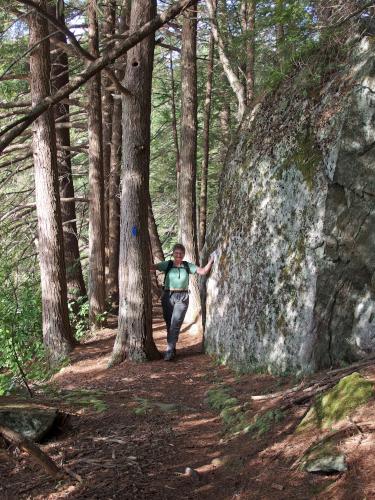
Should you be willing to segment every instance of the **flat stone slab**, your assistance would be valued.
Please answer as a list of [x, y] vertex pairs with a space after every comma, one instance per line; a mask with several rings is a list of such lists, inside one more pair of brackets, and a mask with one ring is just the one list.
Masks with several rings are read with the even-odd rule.
[[345, 472], [347, 469], [347, 467], [344, 455], [340, 453], [336, 455], [329, 455], [325, 456], [309, 461], [307, 461], [303, 468], [308, 472], [325, 472], [329, 473], [336, 472]]

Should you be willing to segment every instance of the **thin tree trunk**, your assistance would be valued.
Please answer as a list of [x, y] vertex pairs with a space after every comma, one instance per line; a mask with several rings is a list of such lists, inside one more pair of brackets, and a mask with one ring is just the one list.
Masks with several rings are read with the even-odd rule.
[[[148, 228], [150, 240], [151, 258], [153, 263], [164, 261], [165, 258], [158, 232], [153, 212], [151, 198], [148, 192]], [[155, 299], [155, 297], [161, 297], [161, 290], [164, 280], [164, 273], [156, 273], [155, 271], [151, 271], [152, 286], [153, 294], [153, 302]]]
[[[90, 193], [89, 216], [89, 296], [90, 310], [89, 315], [90, 323], [93, 328], [101, 325], [100, 316], [105, 312], [105, 236], [104, 203], [103, 157], [102, 136], [101, 80], [99, 72], [88, 82], [88, 125], [89, 147], [89, 187]], [[96, 0], [89, 0], [87, 10], [88, 17], [89, 51], [93, 56], [98, 57], [99, 53], [98, 26], [96, 14]]]
[[[105, 221], [105, 270], [107, 285], [108, 287], [109, 283], [109, 188], [111, 149], [112, 127], [112, 117], [114, 104], [112, 94], [110, 89], [111, 81], [107, 74], [103, 72], [102, 81], [102, 110], [103, 150], [103, 164], [104, 186], [104, 199]], [[113, 0], [106, 0], [103, 11], [104, 15], [102, 31], [102, 37], [104, 41], [114, 35], [115, 25], [116, 2]]]
[[147, 193], [148, 203], [148, 226], [150, 238], [151, 247], [153, 258], [155, 262], [159, 262], [164, 260], [164, 255], [156, 224], [153, 212], [151, 199], [149, 193]]
[[216, 18], [215, 9], [215, 4], [214, 0], [207, 0], [206, 4], [213, 36], [218, 50], [219, 58], [226, 76], [231, 87], [237, 98], [238, 104], [237, 118], [239, 122], [241, 121], [246, 109], [246, 100], [245, 89], [232, 67], [229, 59], [226, 53], [224, 43], [219, 31]]
[[[124, 83], [131, 92], [131, 96], [123, 96], [123, 142], [121, 213], [119, 278], [120, 297], [119, 304], [119, 326], [110, 364], [118, 364], [127, 357], [132, 360], [142, 361], [159, 357], [152, 335], [152, 317], [151, 282], [149, 269], [150, 261], [150, 243], [148, 231], [148, 207], [147, 198], [149, 177], [151, 100], [151, 92], [154, 48], [154, 36], [150, 36], [128, 52]], [[134, 30], [155, 15], [156, 5], [154, 0], [132, 0], [130, 30]]]
[[[108, 201], [109, 212], [108, 229], [109, 236], [108, 245], [108, 262], [107, 291], [109, 300], [113, 305], [118, 304], [119, 296], [119, 284], [118, 277], [119, 259], [120, 237], [120, 182], [121, 160], [122, 124], [122, 105], [121, 96], [117, 95], [113, 104], [111, 148], [110, 169]], [[130, 8], [125, 1], [121, 14], [119, 22], [119, 29], [120, 33], [125, 32], [128, 28], [129, 22]], [[116, 61], [117, 68], [116, 75], [120, 82], [123, 78], [126, 62], [126, 55]]]
[[178, 214], [180, 209], [179, 196], [179, 187], [180, 165], [180, 151], [178, 137], [177, 123], [176, 102], [176, 94], [174, 72], [172, 53], [171, 49], [169, 56], [170, 65], [171, 87], [171, 100], [172, 122], [172, 126], [173, 140], [175, 148], [176, 158], [176, 175], [177, 209]]
[[[207, 222], [207, 193], [208, 175], [209, 153], [209, 136], [210, 130], [211, 108], [212, 85], [213, 77], [214, 44], [214, 39], [212, 33], [211, 33], [209, 41], [208, 59], [207, 66], [207, 76], [206, 91], [204, 107], [203, 147], [203, 157], [201, 174], [200, 197], [199, 229], [199, 251], [203, 248], [205, 241]], [[215, 11], [216, 9], [216, 3], [215, 5]]]
[[246, 60], [246, 66], [245, 70], [246, 78], [246, 105], [247, 107], [251, 106], [254, 96], [254, 74], [255, 52], [255, 24], [256, 4], [256, 0], [243, 0], [241, 8], [242, 18], [242, 29], [246, 40], [245, 44]]
[[[76, 212], [74, 196], [74, 188], [71, 165], [70, 146], [70, 129], [57, 127], [56, 132], [57, 156], [60, 198], [71, 198], [70, 202], [61, 203], [61, 211], [63, 226], [63, 235], [68, 299], [73, 300], [86, 295], [86, 289], [83, 277], [79, 250], [76, 219]], [[57, 32], [51, 39], [51, 71], [52, 87], [53, 91], [59, 90], [60, 88], [69, 83], [69, 73], [68, 56], [58, 45], [59, 42], [66, 43], [66, 36], [61, 32]], [[55, 122], [65, 116], [65, 121], [69, 121], [69, 104], [61, 102], [54, 107], [54, 114]], [[64, 15], [63, 10], [50, 6], [48, 8], [49, 13], [55, 15], [61, 23], [65, 24]], [[50, 31], [55, 31], [53, 27], [50, 27]]]
[[108, 261], [109, 265], [108, 272], [108, 296], [111, 303], [118, 303], [119, 291], [118, 277], [119, 255], [120, 223], [120, 185], [121, 153], [122, 127], [121, 121], [122, 113], [121, 98], [116, 98], [114, 101], [112, 121], [112, 132], [110, 168], [109, 189], [109, 197], [108, 201], [109, 207], [109, 221]]
[[224, 164], [231, 139], [230, 125], [231, 117], [230, 101], [227, 96], [225, 90], [226, 82], [224, 72], [221, 75], [222, 80], [222, 84], [224, 88], [220, 93], [221, 97], [222, 106], [219, 112], [219, 118], [221, 135], [220, 156], [220, 160], [222, 164]]
[[[52, 108], [49, 109], [34, 122], [32, 142], [35, 174], [35, 190], [38, 224], [38, 240], [42, 295], [43, 323], [43, 338], [49, 359], [53, 364], [69, 353], [74, 344], [68, 313], [62, 227], [61, 214], [58, 186], [56, 140]], [[41, 100], [50, 94], [50, 57], [48, 35], [48, 25], [46, 21], [35, 13], [30, 13], [29, 18], [29, 26], [30, 30], [29, 41], [30, 47], [37, 45], [30, 55], [30, 84], [32, 105], [36, 105]], [[40, 7], [46, 8], [45, 0], [38, 0]]]
[[[285, 36], [283, 23], [279, 19], [276, 25], [276, 44], [277, 52], [279, 56], [279, 64], [281, 68], [284, 63], [285, 56], [284, 45], [284, 40]], [[280, 17], [284, 6], [284, 0], [276, 0], [276, 4], [275, 6], [277, 15]]]
[[[179, 213], [179, 230], [180, 240], [186, 249], [185, 259], [194, 262], [198, 262], [197, 236], [196, 225], [196, 165], [197, 143], [197, 76], [196, 53], [197, 17], [197, 2], [194, 2], [190, 8], [185, 11], [183, 24], [181, 60], [182, 97], [181, 108], [181, 138], [180, 161], [181, 167], [179, 183], [179, 196], [180, 200]], [[196, 323], [197, 328], [201, 331], [201, 308], [198, 284], [196, 278], [191, 275], [190, 280], [190, 303], [185, 322]]]

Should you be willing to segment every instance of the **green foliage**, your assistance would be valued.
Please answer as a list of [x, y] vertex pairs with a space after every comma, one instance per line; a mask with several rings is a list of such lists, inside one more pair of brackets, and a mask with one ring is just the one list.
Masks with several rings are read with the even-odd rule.
[[235, 398], [230, 396], [230, 388], [223, 386], [219, 386], [219, 387], [211, 389], [207, 392], [207, 402], [211, 408], [215, 410], [220, 411], [228, 407], [238, 404], [238, 400]]
[[39, 286], [26, 276], [17, 275], [8, 263], [1, 261], [0, 267], [0, 395], [6, 393], [16, 380], [19, 374], [19, 363], [30, 379], [42, 379], [47, 376], [48, 370], [43, 345], [41, 323], [41, 294]]
[[219, 412], [226, 431], [231, 434], [244, 433], [254, 433], [260, 436], [270, 430], [273, 425], [281, 421], [284, 417], [283, 412], [278, 409], [273, 409], [256, 416], [251, 420], [250, 414], [249, 403], [240, 404], [237, 398], [230, 396], [230, 387], [222, 386], [208, 390], [206, 400], [210, 407]]
[[137, 397], [136, 400], [136, 405], [133, 411], [137, 415], [144, 415], [150, 412], [154, 409], [158, 409], [163, 412], [168, 413], [173, 412], [177, 410], [177, 406], [173, 403], [165, 403], [157, 401], [153, 401], [149, 399], [145, 398]]
[[82, 339], [89, 330], [89, 304], [88, 300], [86, 296], [80, 297], [77, 300], [69, 301], [68, 305], [70, 322], [72, 327], [74, 331], [75, 337], [78, 340]]
[[282, 421], [285, 415], [282, 411], [276, 408], [277, 409], [272, 409], [260, 415], [256, 416], [251, 424], [244, 427], [242, 432], [249, 433], [255, 433], [260, 436], [268, 432], [272, 427], [274, 425]]
[[101, 390], [89, 389], [82, 388], [69, 390], [62, 390], [53, 383], [48, 383], [41, 388], [43, 392], [49, 399], [67, 403], [69, 405], [82, 409], [87, 409], [92, 408], [98, 412], [104, 412], [108, 408], [106, 402], [101, 398], [104, 396], [105, 392]]

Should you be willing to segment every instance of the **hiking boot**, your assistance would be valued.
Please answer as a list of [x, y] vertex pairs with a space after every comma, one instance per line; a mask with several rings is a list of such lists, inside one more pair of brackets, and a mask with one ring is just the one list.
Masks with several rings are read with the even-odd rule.
[[164, 359], [166, 361], [172, 361], [176, 356], [176, 349], [174, 348], [173, 350], [169, 350], [165, 352]]

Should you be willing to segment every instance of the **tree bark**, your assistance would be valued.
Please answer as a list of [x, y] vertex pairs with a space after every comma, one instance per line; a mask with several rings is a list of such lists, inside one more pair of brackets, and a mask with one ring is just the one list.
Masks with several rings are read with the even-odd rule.
[[[102, 110], [103, 152], [103, 164], [104, 186], [104, 201], [105, 223], [105, 270], [107, 285], [109, 285], [109, 192], [110, 172], [111, 150], [112, 127], [113, 119], [114, 102], [110, 88], [111, 80], [107, 74], [103, 72], [102, 81]], [[104, 17], [102, 31], [102, 36], [104, 42], [114, 34], [115, 24], [116, 2], [113, 0], [107, 0], [104, 6]]]
[[[151, 258], [153, 263], [164, 261], [165, 258], [158, 232], [156, 222], [154, 216], [152, 206], [152, 202], [149, 193], [147, 193], [148, 197], [148, 227], [150, 242], [150, 246]], [[155, 300], [155, 298], [160, 298], [162, 286], [164, 281], [164, 273], [156, 273], [156, 271], [151, 271], [152, 287], [153, 303]]]
[[[182, 91], [181, 114], [181, 134], [179, 192], [179, 238], [186, 250], [185, 260], [198, 263], [198, 256], [196, 222], [196, 166], [197, 144], [197, 77], [196, 54], [197, 19], [197, 1], [184, 14], [182, 37], [181, 66]], [[190, 302], [185, 321], [191, 323], [196, 323], [197, 330], [201, 330], [201, 307], [199, 290], [196, 277], [190, 276]]]
[[[59, 188], [60, 198], [69, 198], [73, 201], [61, 204], [61, 211], [63, 226], [63, 235], [66, 275], [68, 295], [68, 299], [73, 301], [86, 295], [86, 289], [83, 277], [79, 250], [76, 219], [76, 213], [70, 151], [70, 133], [69, 128], [56, 128], [57, 159], [59, 182]], [[63, 33], [59, 32], [50, 38], [51, 46], [51, 72], [52, 88], [54, 92], [69, 83], [69, 68], [67, 55], [62, 49], [57, 46], [58, 42], [66, 43], [66, 37]], [[55, 122], [65, 116], [68, 121], [69, 117], [69, 104], [60, 102], [58, 105], [54, 106], [54, 114]], [[64, 15], [63, 10], [48, 6], [48, 12], [56, 16], [61, 23], [65, 24]], [[55, 30], [50, 25], [50, 32]]]
[[[132, 96], [122, 96], [123, 115], [122, 166], [121, 220], [120, 239], [119, 284], [120, 291], [119, 306], [119, 326], [110, 364], [118, 364], [127, 357], [131, 360], [142, 361], [159, 357], [152, 335], [152, 313], [150, 267], [150, 243], [148, 231], [148, 207], [147, 198], [149, 179], [150, 141], [151, 95], [154, 45], [154, 36], [150, 36], [128, 52], [124, 83], [130, 91]], [[141, 25], [154, 17], [156, 6], [155, 0], [133, 0], [131, 10], [130, 31], [135, 30]]]
[[[119, 282], [118, 278], [119, 260], [120, 236], [120, 182], [121, 160], [122, 124], [122, 104], [120, 96], [118, 94], [113, 104], [112, 127], [110, 169], [108, 203], [109, 211], [108, 230], [109, 234], [108, 247], [108, 265], [107, 288], [108, 299], [112, 305], [118, 305], [119, 295]], [[123, 6], [119, 21], [119, 33], [127, 31], [129, 27], [129, 22], [130, 8], [126, 1]], [[126, 54], [115, 62], [117, 67], [116, 74], [117, 78], [122, 81], [126, 64]]]
[[[276, 46], [279, 57], [279, 64], [281, 68], [284, 63], [285, 54], [284, 47], [284, 40], [285, 36], [283, 23], [278, 19], [276, 26]], [[280, 18], [284, 5], [284, 0], [276, 0], [275, 8], [277, 14]]]
[[[32, 140], [35, 176], [35, 190], [38, 226], [39, 255], [42, 295], [43, 323], [43, 337], [48, 357], [52, 365], [70, 352], [74, 344], [68, 313], [62, 227], [60, 202], [59, 198], [57, 164], [56, 140], [52, 108], [50, 108], [34, 122]], [[32, 12], [29, 16], [29, 46], [37, 45], [30, 55], [30, 83], [32, 106], [50, 95], [50, 58], [47, 21]], [[39, 5], [45, 7], [45, 0], [39, 0]]]
[[177, 123], [176, 102], [176, 95], [175, 86], [174, 69], [173, 64], [172, 51], [170, 51], [170, 65], [171, 87], [171, 100], [172, 122], [172, 130], [176, 156], [176, 178], [177, 200], [177, 211], [179, 214], [179, 206], [180, 208], [179, 199], [179, 186], [180, 164], [180, 151], [178, 137]]
[[118, 273], [119, 261], [120, 216], [120, 185], [121, 153], [122, 127], [121, 121], [122, 113], [121, 98], [116, 98], [114, 101], [112, 123], [111, 157], [110, 162], [109, 195], [108, 203], [109, 205], [109, 230], [108, 253], [108, 278], [107, 282], [108, 288], [108, 297], [111, 303], [118, 303], [119, 293]]
[[231, 115], [230, 100], [227, 98], [225, 90], [226, 82], [224, 73], [222, 73], [221, 76], [223, 88], [220, 93], [221, 97], [222, 106], [219, 112], [219, 118], [221, 135], [220, 156], [220, 160], [222, 164], [224, 164], [231, 139], [231, 124], [230, 126], [231, 119]]
[[148, 226], [150, 239], [151, 247], [153, 258], [155, 262], [159, 262], [164, 260], [164, 254], [158, 232], [153, 212], [151, 199], [149, 193], [147, 193], [148, 203]]
[[[207, 195], [208, 175], [209, 153], [210, 146], [209, 141], [211, 110], [211, 102], [212, 90], [213, 72], [214, 50], [214, 39], [211, 31], [209, 42], [209, 45], [207, 67], [207, 75], [206, 90], [204, 108], [203, 146], [203, 157], [201, 173], [200, 198], [199, 227], [199, 250], [201, 251], [204, 245], [205, 241], [207, 222]], [[215, 1], [215, 11], [216, 9], [216, 0]]]
[[245, 36], [246, 68], [245, 67], [246, 81], [246, 105], [247, 107], [251, 106], [254, 96], [254, 84], [255, 80], [254, 75], [255, 51], [255, 24], [256, 4], [256, 0], [243, 0], [241, 5], [242, 17], [242, 29]]
[[[89, 169], [89, 188], [90, 194], [89, 217], [89, 318], [91, 327], [95, 328], [101, 325], [100, 319], [105, 310], [105, 234], [104, 201], [103, 154], [102, 131], [101, 76], [98, 72], [89, 82], [87, 88], [89, 105], [88, 110]], [[87, 8], [89, 43], [89, 51], [94, 57], [99, 57], [99, 49], [98, 26], [96, 14], [96, 0], [89, 0]]]

